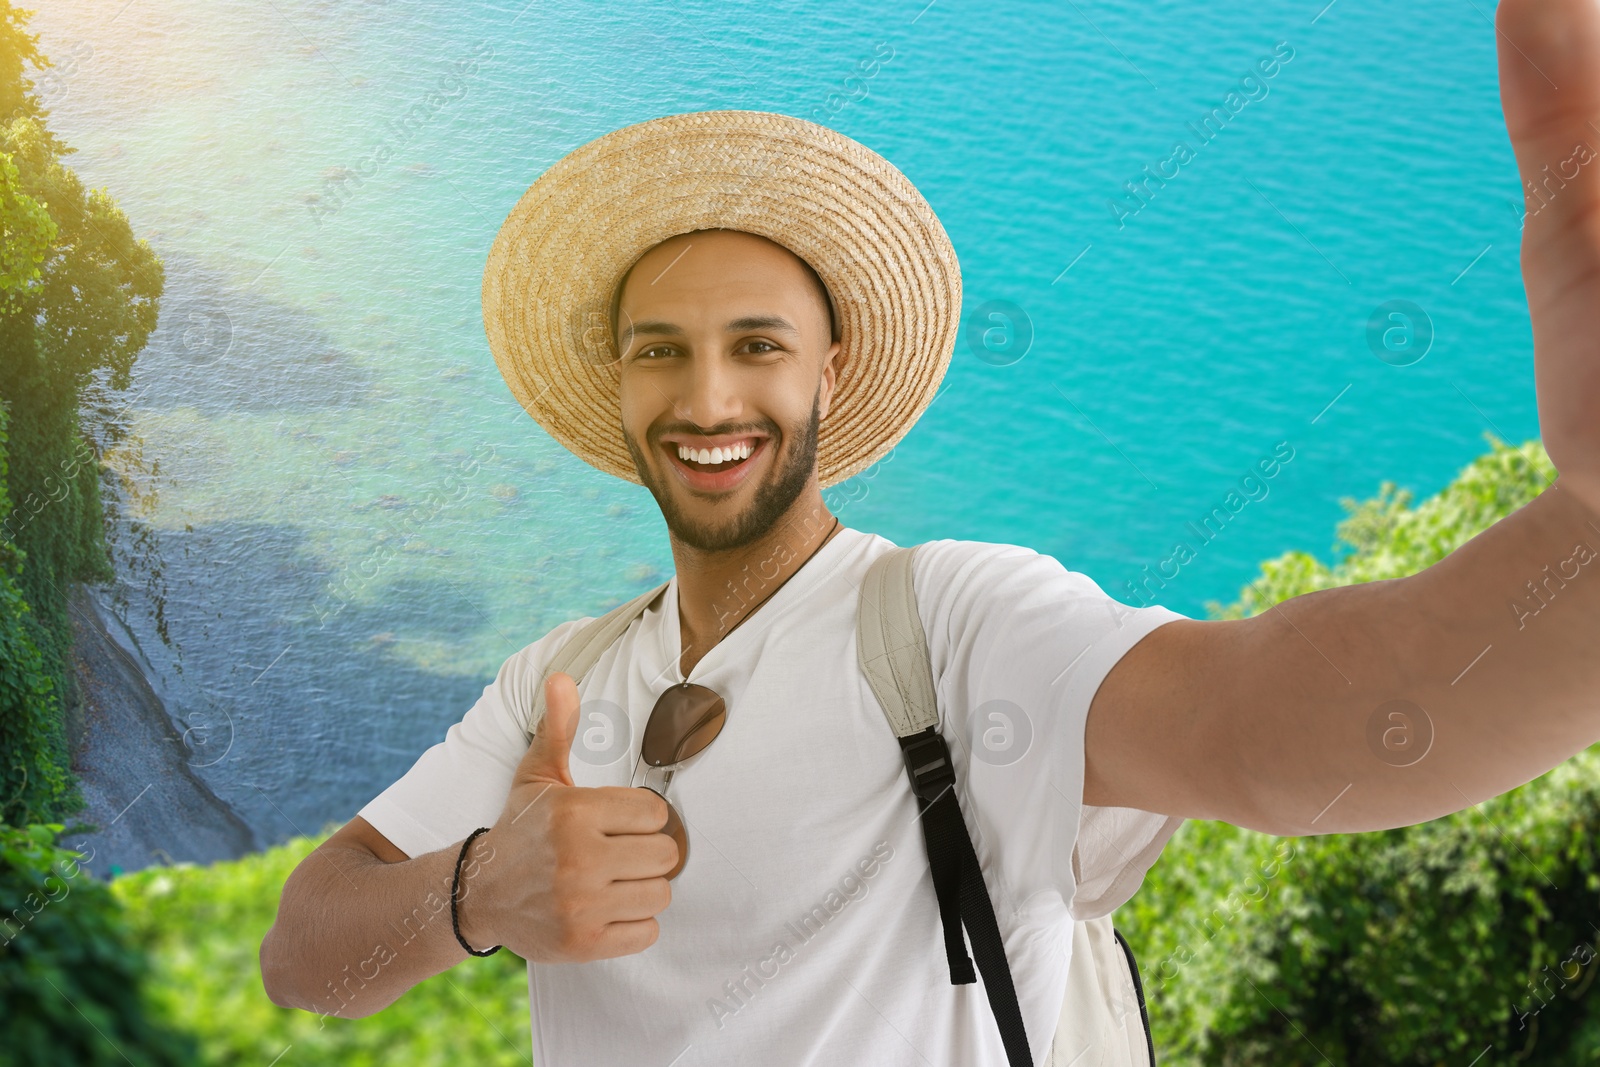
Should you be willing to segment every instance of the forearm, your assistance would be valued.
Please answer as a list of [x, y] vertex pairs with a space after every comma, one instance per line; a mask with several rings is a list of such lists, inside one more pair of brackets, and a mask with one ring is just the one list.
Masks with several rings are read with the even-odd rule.
[[1559, 484], [1465, 544], [1434, 566], [1407, 578], [1327, 590], [1291, 599], [1254, 620], [1261, 635], [1254, 654], [1287, 657], [1291, 663], [1236, 662], [1233, 669], [1276, 670], [1289, 679], [1281, 702], [1255, 740], [1237, 748], [1249, 811], [1243, 824], [1283, 834], [1357, 832], [1411, 825], [1466, 808], [1529, 781], [1600, 739], [1600, 520]]
[[[459, 849], [459, 845], [391, 864], [359, 848], [325, 846], [300, 865], [286, 882], [275, 923], [262, 943], [260, 957], [263, 982], [269, 996], [277, 1005], [351, 1018], [367, 1016], [389, 1005], [415, 984], [460, 962], [468, 956], [456, 939], [451, 923], [450, 890]], [[472, 875], [493, 857], [493, 847], [480, 837], [464, 865], [461, 914], [464, 937], [470, 933]]]

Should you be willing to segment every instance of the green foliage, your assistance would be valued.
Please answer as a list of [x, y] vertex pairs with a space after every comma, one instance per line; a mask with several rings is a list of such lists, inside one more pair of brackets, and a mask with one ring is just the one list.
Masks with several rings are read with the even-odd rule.
[[265, 996], [259, 969], [258, 948], [273, 920], [280, 891], [292, 870], [327, 834], [314, 838], [297, 838], [264, 853], [208, 867], [153, 868], [117, 879], [112, 888], [126, 904], [129, 923], [155, 952], [158, 1005], [162, 1018], [198, 1036], [207, 1065], [265, 1065], [292, 1046], [282, 1063], [350, 1067], [527, 1064], [531, 1045], [525, 963], [508, 952], [467, 962], [417, 985], [391, 1006], [366, 1019], [343, 1019], [276, 1007]]
[[[1510, 1051], [1526, 1064], [1565, 1065], [1600, 1059], [1600, 1011], [1590, 993], [1600, 932], [1590, 921], [1600, 900], [1600, 856], [1592, 829], [1600, 823], [1600, 750], [1597, 746], [1516, 790], [1449, 817], [1381, 833], [1279, 839], [1219, 823], [1189, 822], [1174, 836], [1139, 894], [1117, 913], [1117, 922], [1140, 956], [1156, 1042], [1164, 1064], [1272, 1067], [1467, 1064], [1492, 1045], [1502, 1063]], [[1377, 498], [1356, 505], [1338, 531], [1346, 555], [1330, 567], [1301, 552], [1269, 561], [1238, 603], [1212, 612], [1233, 619], [1255, 614], [1290, 596], [1343, 584], [1404, 576], [1423, 569], [1539, 494], [1556, 474], [1537, 441], [1513, 448], [1491, 438], [1491, 449], [1436, 496], [1411, 509], [1410, 495], [1385, 482]]]
[[[88, 191], [61, 159], [74, 151], [49, 132], [28, 71], [50, 66], [25, 27], [28, 13], [0, 0], [0, 222], [5, 238], [0, 260], [0, 407], [9, 413], [9, 468], [4, 479], [12, 505], [0, 531], [0, 548], [11, 562], [0, 590], [0, 692], [8, 715], [0, 730], [0, 814], [19, 823], [67, 816], [82, 806], [70, 776], [65, 711], [76, 703], [68, 598], [75, 582], [108, 582], [115, 576], [107, 550], [98, 454], [80, 428], [79, 411], [90, 384], [126, 389], [133, 360], [155, 327], [164, 278], [162, 264], [145, 242], [136, 239], [126, 218], [104, 190]], [[122, 433], [119, 419], [111, 416], [102, 430], [110, 438]], [[14, 780], [19, 767], [29, 781]]]
[[139, 991], [147, 965], [145, 953], [128, 939], [118, 922], [119, 907], [110, 890], [78, 865], [83, 855], [54, 845], [61, 824], [22, 827], [0, 826], [0, 1019], [4, 1019], [4, 1037], [0, 1044], [0, 1064], [28, 1067], [67, 1064], [97, 1067], [133, 1063], [163, 1067], [196, 1062], [193, 1041], [155, 1022]]
[[26, 32], [26, 20], [33, 12], [13, 7], [11, 0], [0, 0], [0, 122], [8, 123], [15, 118], [23, 117], [39, 119], [44, 116], [27, 70], [30, 65], [37, 69], [45, 69], [51, 66], [49, 59], [38, 50], [37, 35]]
[[157, 324], [159, 296], [164, 285], [164, 268], [147, 243], [134, 237], [128, 220], [105, 190], [86, 190], [75, 172], [60, 162], [71, 151], [49, 134], [39, 118], [19, 116], [0, 129], [0, 149], [11, 157], [19, 176], [15, 187], [46, 208], [58, 231], [41, 263], [39, 281], [18, 299], [18, 310], [0, 319], [7, 329], [36, 337], [39, 345], [31, 352], [20, 346], [5, 355], [16, 363], [7, 370], [13, 384], [28, 384], [45, 391], [78, 390], [95, 371], [108, 370], [115, 388], [125, 388], [133, 360]]
[[1491, 1045], [1500, 1053], [1526, 1050], [1528, 1064], [1590, 1064], [1600, 1053], [1600, 1012], [1586, 996], [1598, 963], [1593, 915], [1600, 883], [1600, 859], [1589, 829], [1600, 822], [1600, 751], [1588, 750], [1538, 780], [1464, 813], [1381, 833], [1279, 839], [1216, 823], [1188, 823], [1171, 842], [1140, 893], [1117, 913], [1118, 926], [1139, 950], [1156, 1040], [1165, 1064], [1281, 1067], [1464, 1064]]
[[59, 159], [72, 151], [49, 133], [27, 69], [50, 65], [24, 27], [28, 13], [0, 1], [0, 418], [0, 1019], [4, 1019], [0, 1064], [189, 1064], [197, 1053], [192, 1040], [155, 1022], [141, 991], [148, 960], [140, 946], [127, 940], [112, 893], [78, 866], [79, 855], [53, 844], [64, 827], [52, 820], [81, 809], [82, 799], [71, 776], [61, 696], [72, 688], [67, 592], [73, 582], [111, 579], [95, 456], [79, 429], [77, 411], [90, 376], [104, 372], [114, 388], [125, 388], [131, 363], [155, 325], [162, 267], [103, 190], [88, 192]]
[[[65, 739], [52, 682], [28, 626], [29, 607], [13, 577], [21, 565], [21, 554], [7, 541], [0, 539], [0, 821], [19, 825], [44, 820], [75, 806], [80, 798], [68, 773]], [[11, 507], [6, 490], [7, 460], [7, 415], [0, 408], [0, 524], [8, 517]]]
[[18, 298], [41, 274], [39, 267], [59, 232], [45, 207], [22, 191], [20, 174], [10, 156], [0, 152], [0, 310], [15, 310]]

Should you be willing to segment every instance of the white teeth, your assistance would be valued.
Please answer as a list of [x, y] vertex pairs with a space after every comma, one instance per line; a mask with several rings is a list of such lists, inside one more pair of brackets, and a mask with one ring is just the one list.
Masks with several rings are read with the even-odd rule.
[[753, 454], [754, 444], [750, 442], [742, 442], [737, 444], [721, 447], [697, 450], [681, 444], [677, 447], [679, 459], [706, 464], [719, 464], [737, 459], [741, 461]]

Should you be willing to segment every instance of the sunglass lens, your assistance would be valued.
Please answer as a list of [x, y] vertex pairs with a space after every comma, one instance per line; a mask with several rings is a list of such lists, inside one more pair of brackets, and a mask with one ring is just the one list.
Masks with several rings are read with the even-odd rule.
[[669, 688], [662, 693], [647, 723], [642, 745], [642, 754], [645, 762], [653, 766], [667, 766], [690, 758], [704, 749], [719, 733], [726, 719], [726, 706], [722, 697], [709, 688], [694, 683], [680, 683]]

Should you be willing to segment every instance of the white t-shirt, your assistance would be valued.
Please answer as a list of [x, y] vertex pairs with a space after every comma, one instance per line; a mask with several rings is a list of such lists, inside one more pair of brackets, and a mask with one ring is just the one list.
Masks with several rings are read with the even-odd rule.
[[[682, 677], [677, 582], [607, 650], [580, 684], [580, 723], [570, 767], [577, 786], [630, 785], [646, 720], [661, 690], [688, 679], [723, 695], [729, 714], [717, 739], [676, 771], [667, 794], [686, 822], [691, 845], [655, 944], [641, 953], [584, 964], [528, 964], [534, 1062], [544, 1067], [866, 1063], [1004, 1065], [1007, 1060], [982, 982], [951, 986], [937, 905], [916, 805], [897, 741], [858, 663], [855, 636], [859, 586], [869, 564], [893, 544], [882, 537], [845, 528]], [[1130, 809], [1082, 806], [1085, 718], [1095, 691], [1116, 660], [1151, 630], [1182, 615], [1162, 607], [1126, 608], [1051, 557], [1014, 545], [942, 540], [918, 549], [913, 579], [964, 814], [997, 916], [1035, 1064], [1045, 1062], [1064, 997], [1072, 920], [1107, 914], [1131, 896], [1182, 819]], [[462, 720], [359, 814], [410, 857], [445, 848], [498, 818], [530, 733], [529, 715], [544, 665], [582, 621], [575, 619], [511, 656]]]

